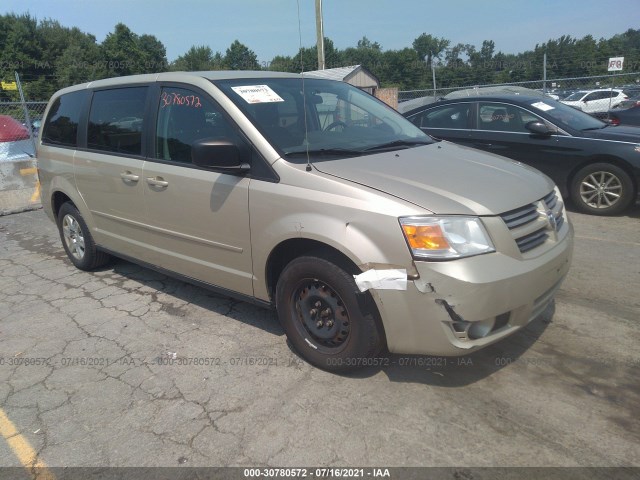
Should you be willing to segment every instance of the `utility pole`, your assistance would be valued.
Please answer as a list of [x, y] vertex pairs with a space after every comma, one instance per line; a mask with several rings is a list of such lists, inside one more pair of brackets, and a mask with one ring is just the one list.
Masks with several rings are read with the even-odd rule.
[[315, 0], [316, 18], [317, 42], [318, 64], [318, 70], [325, 70], [325, 62], [324, 39], [323, 27], [322, 4], [322, 0]]

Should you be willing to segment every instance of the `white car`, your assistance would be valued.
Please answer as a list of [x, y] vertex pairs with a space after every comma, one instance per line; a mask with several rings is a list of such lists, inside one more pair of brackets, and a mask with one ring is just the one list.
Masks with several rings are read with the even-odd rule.
[[560, 102], [588, 113], [601, 113], [606, 112], [628, 98], [621, 89], [601, 89], [599, 90], [586, 90], [578, 91], [570, 95]]

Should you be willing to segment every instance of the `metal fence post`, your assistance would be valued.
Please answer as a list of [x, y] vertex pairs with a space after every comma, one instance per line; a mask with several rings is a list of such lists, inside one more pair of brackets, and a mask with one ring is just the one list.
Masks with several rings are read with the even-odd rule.
[[547, 94], [547, 56], [546, 52], [544, 52], [543, 59], [543, 93]]
[[434, 100], [436, 97], [436, 75], [435, 71], [434, 58], [433, 53], [431, 53], [431, 67], [432, 71], [433, 87], [433, 94]]
[[34, 152], [36, 151], [36, 147], [35, 140], [33, 134], [33, 126], [31, 122], [27, 105], [25, 99], [19, 76], [18, 72], [16, 70], [15, 75], [16, 81], [19, 92], [20, 97], [25, 116], [25, 120]]

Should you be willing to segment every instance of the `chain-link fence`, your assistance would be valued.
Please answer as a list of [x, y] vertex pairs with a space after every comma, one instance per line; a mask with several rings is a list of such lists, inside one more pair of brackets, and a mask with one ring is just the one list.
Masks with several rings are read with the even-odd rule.
[[41, 126], [42, 118], [47, 102], [0, 102], [0, 162], [14, 160], [26, 157], [33, 157], [35, 154], [35, 140], [37, 137]]
[[640, 73], [633, 73], [598, 76], [565, 78], [481, 85], [470, 85], [442, 88], [398, 91], [398, 109], [403, 112], [431, 103], [440, 99], [458, 98], [464, 96], [488, 95], [507, 92], [545, 95], [564, 102], [595, 116], [606, 117], [609, 110], [618, 107], [626, 98], [640, 95]]
[[38, 136], [47, 102], [6, 101], [0, 103], [0, 215], [38, 208], [40, 204], [40, 189], [35, 160], [35, 141]]

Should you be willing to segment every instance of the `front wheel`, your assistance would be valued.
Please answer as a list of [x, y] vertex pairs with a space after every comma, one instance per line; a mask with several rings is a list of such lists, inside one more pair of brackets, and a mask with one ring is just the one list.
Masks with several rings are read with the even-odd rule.
[[278, 281], [276, 289], [276, 302], [279, 319], [292, 345], [309, 363], [322, 369], [337, 372], [349, 371], [370, 364], [366, 361], [381, 350], [382, 344], [382, 335], [372, 314], [361, 312], [357, 299], [358, 290], [352, 276], [336, 265], [322, 258], [306, 256], [291, 261], [285, 268]]
[[571, 195], [573, 202], [578, 209], [585, 213], [604, 216], [619, 214], [631, 205], [634, 199], [634, 192], [633, 183], [629, 175], [622, 169], [612, 164], [604, 163], [594, 163], [583, 168], [574, 176], [571, 186]]

